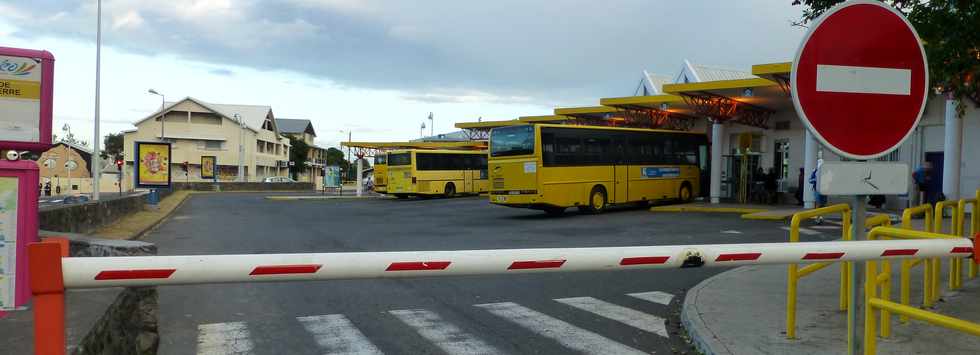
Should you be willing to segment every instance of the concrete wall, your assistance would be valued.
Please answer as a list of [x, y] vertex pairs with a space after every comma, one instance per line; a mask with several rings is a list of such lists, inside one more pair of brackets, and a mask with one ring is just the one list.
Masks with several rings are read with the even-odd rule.
[[144, 196], [140, 194], [110, 200], [92, 201], [86, 203], [46, 208], [39, 211], [39, 228], [45, 230], [75, 233], [89, 233], [101, 227], [109, 224], [131, 213], [142, 210], [144, 202]]

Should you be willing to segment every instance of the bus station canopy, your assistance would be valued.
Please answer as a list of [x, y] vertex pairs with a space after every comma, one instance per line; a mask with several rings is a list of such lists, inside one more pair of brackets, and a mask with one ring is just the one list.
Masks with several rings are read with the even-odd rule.
[[702, 117], [707, 117], [719, 122], [730, 121], [754, 127], [768, 128], [768, 120], [773, 112], [792, 108], [792, 102], [779, 84], [761, 77], [744, 79], [724, 80], [690, 83], [666, 84], [662, 87], [665, 92], [681, 97], [694, 113]]
[[554, 114], [557, 115], [567, 116], [579, 119], [598, 120], [606, 120], [612, 117], [621, 117], [621, 110], [615, 107], [603, 106], [587, 106], [583, 107], [578, 107], [554, 108]]
[[490, 121], [468, 122], [457, 122], [454, 127], [466, 130], [481, 129], [488, 130], [493, 128], [527, 124], [517, 119], [510, 119], [512, 120]]
[[574, 118], [572, 117], [561, 115], [542, 115], [538, 116], [521, 116], [518, 120], [522, 122], [531, 123], [562, 123], [574, 120]]

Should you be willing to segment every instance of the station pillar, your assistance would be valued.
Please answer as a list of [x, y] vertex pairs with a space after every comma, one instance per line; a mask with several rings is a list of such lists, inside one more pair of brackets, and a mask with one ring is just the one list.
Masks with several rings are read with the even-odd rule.
[[712, 119], [711, 161], [710, 182], [709, 194], [711, 203], [716, 204], [720, 203], [721, 189], [721, 178], [723, 146], [724, 127], [720, 121]]
[[804, 173], [802, 182], [803, 186], [798, 187], [803, 189], [802, 197], [803, 197], [804, 208], [811, 209], [815, 207], [815, 198], [813, 185], [809, 183], [809, 178], [816, 168], [817, 162], [817, 157], [818, 145], [815, 138], [808, 128], [805, 130], [804, 155]]
[[359, 198], [362, 194], [363, 190], [363, 158], [359, 157], [356, 164], [357, 175], [356, 182], [357, 186], [356, 187], [356, 194]]
[[962, 153], [962, 140], [963, 120], [957, 117], [956, 109], [958, 101], [947, 97], [945, 104], [944, 151], [942, 176], [942, 191], [947, 200], [952, 200], [959, 199], [960, 172], [960, 168]]

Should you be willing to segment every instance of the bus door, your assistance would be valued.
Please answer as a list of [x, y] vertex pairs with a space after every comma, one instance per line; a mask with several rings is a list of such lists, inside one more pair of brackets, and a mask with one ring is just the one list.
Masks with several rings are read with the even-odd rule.
[[629, 171], [626, 159], [626, 149], [625, 151], [626, 139], [624, 135], [613, 135], [610, 147], [611, 158], [614, 163], [614, 183], [615, 189], [610, 202], [621, 203], [628, 201]]

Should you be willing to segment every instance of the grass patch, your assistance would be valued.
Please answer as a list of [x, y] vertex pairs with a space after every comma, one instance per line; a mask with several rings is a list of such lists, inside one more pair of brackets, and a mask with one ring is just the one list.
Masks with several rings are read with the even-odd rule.
[[192, 194], [197, 193], [194, 191], [180, 190], [174, 192], [160, 201], [158, 210], [152, 210], [147, 208], [127, 216], [109, 225], [103, 227], [92, 233], [100, 238], [113, 239], [135, 239], [156, 225], [168, 216], [187, 198]]

